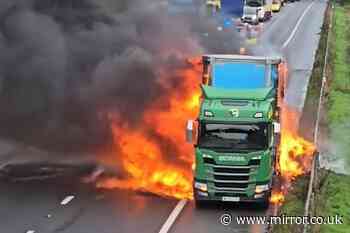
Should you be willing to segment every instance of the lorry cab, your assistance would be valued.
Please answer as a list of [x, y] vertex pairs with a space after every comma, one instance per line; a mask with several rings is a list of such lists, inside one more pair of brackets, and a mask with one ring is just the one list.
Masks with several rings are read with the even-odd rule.
[[278, 105], [277, 105], [279, 85], [282, 75], [278, 67], [283, 63], [281, 58], [244, 56], [240, 55], [204, 55], [203, 59], [202, 100], [198, 119], [188, 121], [186, 133], [187, 141], [193, 143], [195, 154], [195, 166], [193, 187], [196, 204], [200, 205], [204, 202], [210, 201], [247, 202], [260, 202], [264, 207], [268, 207], [272, 186], [272, 178], [274, 174], [277, 157], [277, 148], [279, 140]]

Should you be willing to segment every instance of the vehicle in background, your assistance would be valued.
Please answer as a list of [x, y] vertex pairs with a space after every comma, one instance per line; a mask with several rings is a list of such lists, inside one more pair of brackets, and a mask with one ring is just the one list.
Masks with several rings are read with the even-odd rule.
[[259, 19], [258, 10], [254, 7], [246, 7], [245, 5], [243, 13], [241, 20], [243, 23], [247, 23], [255, 25], [259, 24]]
[[208, 201], [241, 202], [258, 202], [264, 207], [268, 207], [271, 193], [273, 178], [276, 171], [275, 167], [278, 163], [278, 151], [280, 126], [279, 122], [280, 108], [284, 93], [285, 74], [282, 67], [284, 63], [280, 57], [259, 57], [236, 55], [204, 55], [203, 59], [202, 98], [198, 120], [188, 120], [186, 134], [187, 141], [194, 144], [195, 156], [195, 165], [193, 186], [194, 190], [194, 197], [197, 207]]
[[243, 15], [243, 11], [244, 5], [245, 0], [221, 0], [221, 4], [222, 12], [227, 15], [232, 16], [240, 17]]
[[272, 12], [279, 12], [281, 10], [282, 4], [280, 0], [273, 0], [272, 3], [272, 4], [271, 8]]
[[272, 0], [264, 0], [264, 5], [265, 15], [265, 19], [264, 19], [265, 21], [270, 19], [272, 16], [272, 8], [271, 10], [272, 4]]
[[259, 22], [263, 22], [271, 18], [272, 17], [271, 8], [271, 0], [245, 0], [244, 4], [242, 20], [244, 22], [255, 24], [256, 24], [256, 20], [254, 19], [254, 15], [256, 15], [258, 23]]
[[206, 3], [206, 4], [208, 11], [208, 15], [214, 15], [218, 13], [221, 9], [221, 0], [207, 0]]

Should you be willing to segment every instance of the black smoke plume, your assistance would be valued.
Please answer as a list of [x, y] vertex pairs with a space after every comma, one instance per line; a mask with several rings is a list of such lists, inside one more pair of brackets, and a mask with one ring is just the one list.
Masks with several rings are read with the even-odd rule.
[[[186, 58], [204, 53], [234, 53], [239, 45], [238, 38], [233, 29], [221, 31], [217, 30], [219, 23], [215, 19], [207, 17], [199, 12], [189, 13], [182, 15], [171, 13], [171, 4], [158, 0], [133, 0], [129, 1], [91, 0], [0, 0], [0, 124], [2, 137], [8, 137], [56, 150], [75, 150], [96, 148], [109, 143], [111, 139], [108, 117], [108, 113], [115, 112], [122, 116], [132, 127], [137, 127], [143, 112], [149, 105], [167, 92], [176, 89], [182, 79], [172, 74], [172, 70], [186, 66]], [[158, 71], [155, 67], [167, 68], [169, 86], [163, 88], [158, 81]], [[204, 8], [197, 0], [199, 9]]]

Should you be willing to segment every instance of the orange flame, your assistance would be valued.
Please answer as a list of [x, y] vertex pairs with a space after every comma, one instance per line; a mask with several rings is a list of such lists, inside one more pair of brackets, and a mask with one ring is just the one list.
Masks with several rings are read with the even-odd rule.
[[283, 203], [285, 199], [285, 195], [280, 191], [273, 191], [271, 196], [270, 201], [273, 204], [281, 204]]
[[282, 176], [283, 177], [290, 181], [301, 175], [305, 174], [309, 170], [311, 166], [312, 158], [316, 149], [316, 147], [310, 142], [309, 142], [298, 135], [298, 131], [299, 113], [291, 108], [283, 105], [282, 110], [282, 123], [281, 140], [280, 149], [279, 166], [279, 170]]
[[299, 112], [284, 104], [282, 105], [281, 126], [281, 140], [279, 152], [279, 160], [278, 169], [280, 173], [281, 177], [281, 186], [281, 190], [273, 190], [270, 202], [274, 204], [282, 204], [285, 199], [285, 195], [287, 194], [288, 188], [293, 180], [309, 171], [311, 167], [313, 156], [316, 150], [316, 148], [314, 144], [308, 141], [303, 138], [298, 134], [300, 113]]
[[115, 117], [112, 128], [115, 144], [118, 149], [118, 158], [127, 175], [127, 179], [119, 179], [115, 178], [102, 180], [98, 184], [99, 187], [110, 188], [122, 188], [150, 192], [158, 195], [171, 197], [181, 199], [193, 199], [192, 182], [193, 150], [192, 146], [186, 143], [184, 130], [186, 119], [195, 118], [199, 109], [200, 93], [199, 87], [200, 79], [200, 68], [197, 59], [188, 61], [193, 65], [186, 69], [176, 71], [178, 77], [182, 80], [180, 85], [176, 91], [171, 91], [165, 96], [163, 96], [146, 111], [143, 116], [143, 121], [138, 128], [132, 128]]

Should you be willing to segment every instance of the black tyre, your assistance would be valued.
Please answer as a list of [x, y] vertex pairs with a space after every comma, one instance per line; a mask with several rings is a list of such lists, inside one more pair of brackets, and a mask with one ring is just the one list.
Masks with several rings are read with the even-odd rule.
[[268, 209], [270, 204], [271, 191], [270, 191], [264, 200], [259, 203], [259, 207], [262, 209]]
[[206, 206], [207, 202], [202, 200], [195, 200], [195, 208], [198, 209], [202, 209]]

